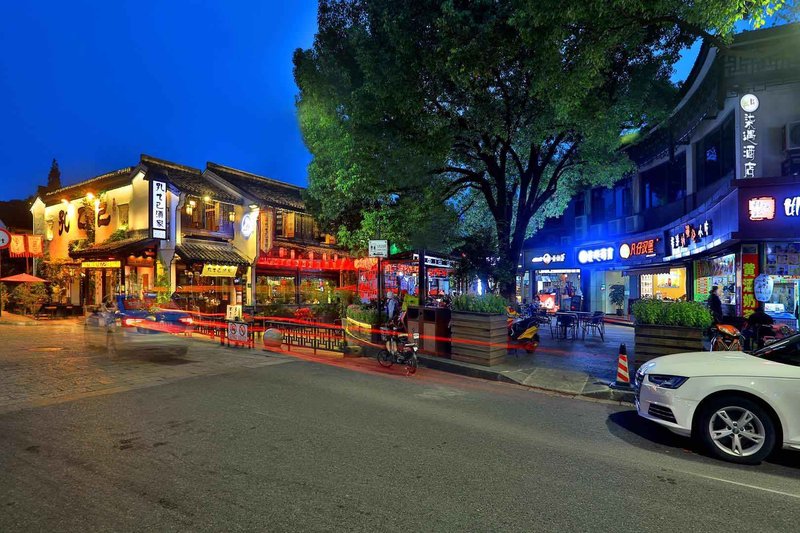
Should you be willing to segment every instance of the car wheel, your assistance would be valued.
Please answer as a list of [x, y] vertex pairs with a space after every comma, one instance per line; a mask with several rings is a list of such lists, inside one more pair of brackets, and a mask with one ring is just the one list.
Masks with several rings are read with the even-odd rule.
[[740, 464], [758, 464], [772, 452], [775, 446], [777, 430], [770, 414], [759, 404], [747, 398], [734, 395], [716, 397], [703, 407], [699, 417], [697, 427], [701, 439], [708, 450], [718, 458]]

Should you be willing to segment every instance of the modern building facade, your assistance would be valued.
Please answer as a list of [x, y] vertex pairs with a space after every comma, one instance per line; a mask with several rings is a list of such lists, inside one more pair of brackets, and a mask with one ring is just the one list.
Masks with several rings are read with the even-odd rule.
[[772, 276], [776, 287], [767, 311], [795, 324], [800, 275], [800, 142], [800, 55], [800, 25], [788, 25], [740, 34], [727, 50], [704, 45], [669, 118], [626, 148], [637, 169], [636, 175], [624, 177], [611, 189], [597, 188], [575, 197], [563, 217], [552, 221], [531, 241], [522, 255], [518, 274], [521, 300], [542, 292], [554, 305], [571, 306], [573, 295], [581, 296], [581, 309], [616, 312], [608, 297], [612, 285], [624, 285], [628, 303], [644, 298], [706, 300], [711, 286], [718, 285], [727, 316], [748, 316], [756, 307], [752, 281], [760, 272]]

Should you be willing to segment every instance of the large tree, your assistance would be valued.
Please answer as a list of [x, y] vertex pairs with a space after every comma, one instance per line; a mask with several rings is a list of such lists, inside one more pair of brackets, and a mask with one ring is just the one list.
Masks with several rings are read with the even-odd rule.
[[[313, 157], [309, 170], [311, 205], [323, 224], [349, 234], [371, 228], [377, 213], [389, 213], [401, 234], [427, 214], [451, 210], [472, 195], [478, 195], [494, 234], [498, 270], [513, 273], [526, 236], [545, 215], [558, 215], [572, 193], [588, 186], [613, 184], [631, 167], [620, 145], [621, 134], [659, 122], [671, 104], [675, 90], [669, 79], [680, 52], [699, 38], [711, 39], [722, 47], [741, 18], [760, 18], [784, 2], [716, 0], [689, 2], [682, 0], [414, 0], [320, 0], [319, 29], [312, 49], [296, 51], [294, 59], [301, 130]], [[513, 276], [499, 276], [501, 294], [513, 295]]]

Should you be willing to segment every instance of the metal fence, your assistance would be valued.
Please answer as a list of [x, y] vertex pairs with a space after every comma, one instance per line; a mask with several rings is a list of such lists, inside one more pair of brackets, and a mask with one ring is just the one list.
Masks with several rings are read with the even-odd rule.
[[263, 327], [262, 332], [271, 329], [278, 329], [283, 335], [283, 344], [287, 345], [290, 350], [292, 346], [309, 348], [313, 349], [315, 354], [317, 349], [340, 352], [344, 351], [345, 339], [343, 326], [337, 325], [305, 324], [296, 322], [287, 322], [272, 320], [256, 320], [256, 323]]

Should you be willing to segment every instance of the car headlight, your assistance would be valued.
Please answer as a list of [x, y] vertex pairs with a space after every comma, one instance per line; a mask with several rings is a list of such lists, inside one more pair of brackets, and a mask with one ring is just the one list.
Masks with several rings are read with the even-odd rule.
[[648, 378], [649, 382], [655, 384], [656, 386], [671, 389], [677, 389], [690, 378], [687, 377], [670, 375], [656, 374], [648, 374]]

